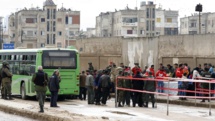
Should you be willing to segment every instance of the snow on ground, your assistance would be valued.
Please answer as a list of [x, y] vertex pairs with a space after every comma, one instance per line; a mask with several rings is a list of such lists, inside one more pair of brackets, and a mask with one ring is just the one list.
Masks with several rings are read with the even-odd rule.
[[[214, 120], [215, 116], [209, 116], [209, 109], [205, 108], [187, 107], [186, 106], [170, 105], [170, 111], [169, 116], [166, 115], [167, 111], [167, 105], [165, 104], [156, 104], [158, 105], [156, 109], [151, 108], [151, 104], [149, 104], [149, 108], [131, 107], [114, 108], [114, 99], [107, 101], [107, 106], [103, 106], [87, 105], [87, 101], [72, 100], [72, 101], [59, 102], [60, 108], [59, 110], [66, 110], [70, 112], [81, 114], [89, 116], [103, 117], [107, 117], [111, 120], [130, 121], [177, 121], [185, 121], [189, 121], [196, 118], [200, 121]], [[215, 110], [213, 108], [212, 110], [212, 114], [215, 114]]]

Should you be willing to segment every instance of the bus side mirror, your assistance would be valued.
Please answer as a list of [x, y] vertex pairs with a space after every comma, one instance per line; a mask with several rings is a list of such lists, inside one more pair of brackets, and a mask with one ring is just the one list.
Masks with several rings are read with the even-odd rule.
[[30, 66], [30, 73], [33, 74], [35, 73], [35, 66]]

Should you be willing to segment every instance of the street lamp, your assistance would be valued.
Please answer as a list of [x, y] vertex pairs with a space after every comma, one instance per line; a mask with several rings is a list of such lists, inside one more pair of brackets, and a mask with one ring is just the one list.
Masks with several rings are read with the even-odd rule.
[[200, 3], [196, 5], [195, 11], [198, 12], [199, 12], [199, 34], [201, 34], [201, 13], [203, 8], [201, 4]]

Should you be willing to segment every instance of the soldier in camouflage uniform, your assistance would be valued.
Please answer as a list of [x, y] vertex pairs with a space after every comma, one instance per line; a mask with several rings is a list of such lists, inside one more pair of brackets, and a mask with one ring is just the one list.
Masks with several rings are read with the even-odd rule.
[[[130, 107], [130, 97], [131, 99], [130, 95], [131, 95], [130, 91], [123, 91], [123, 95], [124, 93], [123, 98], [123, 105], [126, 103], [127, 106]], [[132, 84], [130, 79], [123, 79], [123, 88], [131, 89], [132, 85], [131, 87]], [[124, 72], [124, 76], [128, 78], [130, 75], [130, 73], [128, 72]]]
[[2, 73], [3, 65], [2, 63], [2, 68], [0, 70], [0, 83], [1, 93], [1, 97], [3, 100], [4, 94], [4, 90], [2, 82]]
[[[151, 80], [147, 80], [149, 81], [145, 81], [144, 88], [144, 90], [152, 92], [155, 92], [156, 90], [156, 82]], [[154, 107], [155, 101], [154, 94], [145, 93], [145, 97], [144, 95], [146, 103], [144, 106], [144, 107], [148, 107], [149, 97], [151, 98], [152, 104], [153, 109]], [[154, 78], [151, 72], [149, 72], [149, 77], [148, 78], [154, 79]]]
[[92, 64], [92, 62], [89, 62], [88, 64], [89, 66], [88, 70], [92, 73], [94, 72], [94, 68]]
[[48, 77], [47, 73], [43, 72], [43, 70], [42, 66], [38, 66], [38, 72], [34, 74], [32, 80], [35, 85], [35, 90], [37, 94], [37, 96], [39, 103], [40, 107], [40, 111], [38, 112], [43, 113], [44, 111], [44, 105], [46, 94], [48, 81]]
[[[8, 63], [7, 62], [3, 62], [3, 67], [1, 72], [2, 80], [2, 84], [4, 93], [4, 97], [2, 98], [12, 100], [11, 94], [11, 90], [12, 76], [13, 76], [11, 72], [10, 73], [10, 68]], [[8, 95], [9, 98], [7, 98]]]
[[[118, 107], [124, 107], [120, 104], [123, 103], [123, 101], [124, 91], [122, 90], [118, 90]], [[117, 86], [117, 87], [122, 88], [123, 88], [123, 80], [125, 79], [118, 79]], [[118, 77], [119, 76], [123, 76], [123, 71], [119, 71]]]

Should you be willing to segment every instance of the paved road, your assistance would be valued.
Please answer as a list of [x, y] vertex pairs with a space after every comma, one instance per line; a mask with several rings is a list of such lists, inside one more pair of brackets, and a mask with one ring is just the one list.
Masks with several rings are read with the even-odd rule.
[[30, 119], [28, 118], [15, 115], [5, 113], [0, 111], [0, 121], [36, 121], [38, 120]]
[[[168, 116], [166, 115], [166, 111], [167, 107], [166, 104], [158, 104], [158, 106], [156, 109], [152, 109], [150, 103], [148, 108], [149, 109], [136, 107], [136, 108], [131, 107], [115, 108], [114, 105], [114, 99], [112, 99], [107, 101], [107, 106], [101, 106], [89, 105], [88, 106], [87, 101], [73, 100], [67, 100], [58, 102], [59, 107], [61, 108], [50, 108], [49, 106], [49, 102], [45, 102], [45, 113], [50, 114], [64, 116], [69, 116], [76, 120], [78, 120], [82, 121], [83, 120], [88, 121], [95, 120], [92, 118], [97, 117], [99, 117], [100, 119], [97, 119], [100, 121], [102, 117], [111, 120], [116, 121], [114, 120], [121, 121], [127, 120], [132, 121], [183, 121], [189, 121], [195, 119], [199, 121], [210, 121], [215, 119], [215, 109], [212, 109], [212, 116], [209, 116], [208, 112], [210, 111], [206, 108], [200, 108], [184, 106], [174, 105], [170, 105], [170, 115]], [[30, 110], [37, 111], [38, 109], [38, 102], [30, 100], [25, 100], [17, 99], [17, 98], [11, 103], [15, 103], [10, 105], [15, 105], [20, 104], [19, 107], [27, 110], [32, 109]]]

